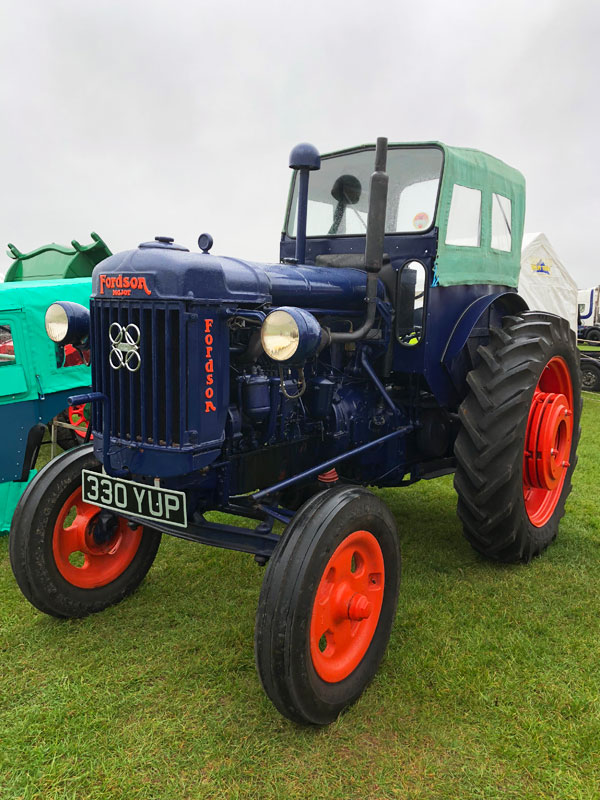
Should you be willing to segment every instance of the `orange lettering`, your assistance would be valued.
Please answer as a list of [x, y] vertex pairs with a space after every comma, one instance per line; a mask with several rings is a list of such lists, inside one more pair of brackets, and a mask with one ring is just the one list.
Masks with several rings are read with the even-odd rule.
[[212, 401], [205, 401], [205, 413], [212, 412], [216, 411], [216, 408]]

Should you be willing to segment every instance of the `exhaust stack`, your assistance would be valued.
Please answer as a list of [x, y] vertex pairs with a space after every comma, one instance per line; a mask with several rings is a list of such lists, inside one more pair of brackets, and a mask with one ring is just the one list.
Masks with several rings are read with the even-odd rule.
[[341, 332], [329, 332], [329, 342], [343, 342], [354, 341], [364, 338], [371, 329], [375, 319], [377, 292], [378, 274], [382, 267], [383, 259], [386, 213], [389, 177], [385, 171], [387, 159], [387, 138], [379, 137], [376, 144], [375, 165], [375, 170], [371, 177], [365, 251], [365, 266], [367, 273], [366, 293], [367, 313], [365, 320], [361, 327], [349, 333]]

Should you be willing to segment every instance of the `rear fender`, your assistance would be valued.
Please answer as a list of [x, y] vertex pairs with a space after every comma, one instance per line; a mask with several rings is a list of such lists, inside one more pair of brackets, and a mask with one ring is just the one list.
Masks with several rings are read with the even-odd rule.
[[469, 306], [465, 310], [457, 321], [445, 347], [441, 360], [444, 365], [449, 366], [452, 361], [460, 353], [467, 342], [478, 322], [487, 310], [496, 304], [506, 315], [513, 314], [528, 310], [528, 305], [522, 297], [514, 292], [503, 292], [479, 297]]
[[470, 337], [479, 338], [489, 329], [490, 319], [488, 313], [494, 310], [502, 316], [519, 313], [528, 309], [526, 302], [517, 294], [513, 292], [503, 292], [478, 298], [466, 309], [458, 320], [448, 340], [442, 356], [442, 363], [445, 367], [460, 400], [464, 398], [467, 387], [466, 378], [468, 373], [473, 367], [473, 355], [467, 347]]

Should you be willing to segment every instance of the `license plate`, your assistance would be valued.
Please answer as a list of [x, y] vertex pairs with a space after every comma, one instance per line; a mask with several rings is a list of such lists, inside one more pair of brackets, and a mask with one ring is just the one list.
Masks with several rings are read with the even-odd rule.
[[187, 527], [186, 495], [182, 492], [166, 489], [112, 477], [94, 471], [82, 470], [82, 497], [85, 502], [119, 512], [126, 516], [130, 515], [150, 521], [160, 521], [174, 526]]

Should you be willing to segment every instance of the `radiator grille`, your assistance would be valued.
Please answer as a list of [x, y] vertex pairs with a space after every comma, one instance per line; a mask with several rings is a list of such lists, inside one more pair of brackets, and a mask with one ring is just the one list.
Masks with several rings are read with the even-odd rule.
[[[175, 447], [182, 446], [187, 425], [187, 410], [185, 380], [185, 369], [187, 362], [184, 308], [181, 303], [120, 301], [92, 299], [91, 306], [93, 382], [96, 389], [108, 396], [110, 408], [110, 436], [125, 440]], [[131, 372], [124, 366], [116, 370], [110, 365], [111, 347], [109, 331], [113, 322], [124, 328], [133, 323], [140, 331], [138, 350], [141, 363], [138, 371]], [[93, 404], [93, 429], [103, 432], [103, 410], [101, 404]]]

